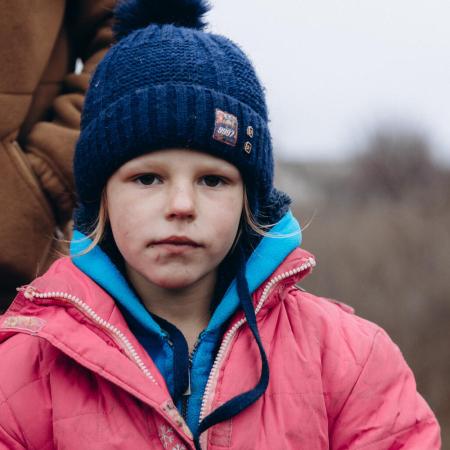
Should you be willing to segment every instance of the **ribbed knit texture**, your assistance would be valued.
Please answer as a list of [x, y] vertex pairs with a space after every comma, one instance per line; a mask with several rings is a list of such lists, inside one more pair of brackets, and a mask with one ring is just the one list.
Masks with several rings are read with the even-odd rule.
[[[226, 160], [239, 168], [246, 185], [252, 210], [257, 213], [273, 193], [273, 165], [271, 140], [267, 122], [268, 118], [263, 89], [250, 62], [241, 49], [227, 38], [191, 28], [154, 24], [133, 32], [113, 46], [99, 65], [92, 79], [86, 98], [82, 117], [81, 132], [75, 155], [74, 172], [81, 208], [76, 215], [76, 226], [86, 232], [96, 217], [101, 192], [109, 177], [124, 163], [151, 150], [170, 148], [190, 148], [208, 153]], [[238, 123], [236, 146], [213, 139], [216, 108], [236, 116]], [[247, 142], [252, 145], [249, 154], [244, 148]], [[247, 133], [248, 127], [252, 127], [253, 133]]]

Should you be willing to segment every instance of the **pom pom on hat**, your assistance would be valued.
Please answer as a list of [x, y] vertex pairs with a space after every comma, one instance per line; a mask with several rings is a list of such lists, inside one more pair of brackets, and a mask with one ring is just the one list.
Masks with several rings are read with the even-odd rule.
[[116, 22], [113, 28], [116, 39], [119, 40], [125, 37], [137, 29], [144, 28], [151, 24], [169, 24], [202, 30], [207, 26], [202, 17], [209, 11], [210, 7], [206, 0], [122, 0], [118, 5], [114, 11]]

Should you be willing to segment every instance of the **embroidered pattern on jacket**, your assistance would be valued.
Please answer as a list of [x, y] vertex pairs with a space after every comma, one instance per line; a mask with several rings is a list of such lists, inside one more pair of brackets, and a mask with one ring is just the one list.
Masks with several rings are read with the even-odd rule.
[[181, 444], [177, 444], [171, 449], [174, 450], [187, 450], [185, 446]]
[[169, 447], [172, 443], [174, 439], [174, 431], [172, 427], [164, 425], [160, 425], [158, 430], [158, 434], [161, 441], [165, 449]]
[[188, 437], [192, 439], [193, 437], [191, 430], [188, 427], [185, 421], [180, 414], [176, 407], [172, 402], [166, 401], [161, 406], [162, 410], [166, 413], [177, 426], [177, 427], [181, 427], [183, 431]]
[[175, 450], [187, 450], [187, 448], [181, 443], [177, 441], [175, 433], [173, 428], [167, 425], [162, 424], [158, 428], [158, 435], [164, 448], [164, 449]]

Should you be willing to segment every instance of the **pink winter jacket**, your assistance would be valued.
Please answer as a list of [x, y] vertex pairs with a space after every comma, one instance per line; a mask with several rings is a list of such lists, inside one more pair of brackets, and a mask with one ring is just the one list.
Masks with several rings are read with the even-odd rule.
[[[55, 262], [47, 273], [19, 294], [5, 315], [0, 317], [0, 449], [118, 449], [122, 450], [151, 449], [185, 450], [194, 448], [190, 431], [174, 406], [164, 381], [150, 358], [131, 332], [112, 298], [88, 277], [77, 269], [68, 257]], [[294, 251], [254, 295], [258, 324], [271, 369], [268, 389], [258, 401], [230, 420], [215, 425], [201, 435], [201, 449], [316, 450], [362, 449], [366, 450], [401, 449], [431, 450], [440, 448], [439, 426], [429, 407], [416, 391], [414, 379], [399, 350], [379, 327], [352, 314], [349, 308], [298, 290], [294, 285], [315, 265], [311, 255], [300, 249]], [[202, 417], [232, 397], [254, 387], [260, 376], [260, 360], [258, 348], [241, 312], [237, 313], [224, 337], [205, 392]]]

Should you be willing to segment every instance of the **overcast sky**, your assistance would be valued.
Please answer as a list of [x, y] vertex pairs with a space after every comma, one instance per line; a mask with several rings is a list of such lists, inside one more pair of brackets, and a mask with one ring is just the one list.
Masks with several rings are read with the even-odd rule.
[[427, 133], [440, 158], [450, 161], [450, 2], [446, 0], [210, 0], [214, 7], [207, 17], [210, 23], [209, 30], [229, 37], [239, 43], [250, 57], [267, 91], [272, 133], [278, 155], [287, 158], [336, 158], [355, 148], [379, 123], [395, 121]]

